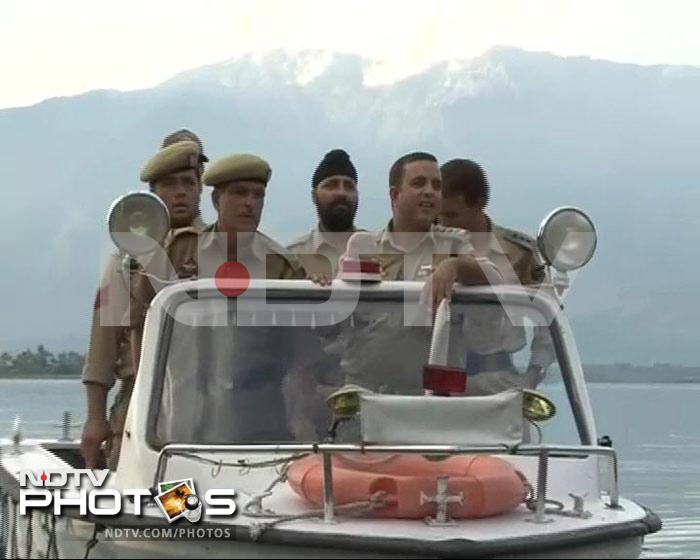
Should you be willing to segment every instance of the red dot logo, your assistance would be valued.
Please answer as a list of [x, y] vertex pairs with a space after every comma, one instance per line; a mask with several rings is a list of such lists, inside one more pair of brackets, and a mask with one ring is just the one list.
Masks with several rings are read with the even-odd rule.
[[220, 266], [216, 272], [215, 277], [215, 283], [218, 290], [226, 297], [237, 297], [241, 295], [248, 289], [250, 282], [250, 275], [246, 267], [242, 264], [236, 261], [228, 261]]
[[45, 483], [48, 477], [47, 476], [44, 471], [39, 479], [43, 482], [41, 483]]

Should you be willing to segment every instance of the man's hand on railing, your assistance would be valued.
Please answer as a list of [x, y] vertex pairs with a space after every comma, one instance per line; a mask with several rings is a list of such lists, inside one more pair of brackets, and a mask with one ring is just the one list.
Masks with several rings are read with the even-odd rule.
[[307, 275], [307, 279], [323, 287], [327, 287], [331, 285], [334, 279], [329, 275], [321, 273], [322, 274], [316, 274], [312, 273]]

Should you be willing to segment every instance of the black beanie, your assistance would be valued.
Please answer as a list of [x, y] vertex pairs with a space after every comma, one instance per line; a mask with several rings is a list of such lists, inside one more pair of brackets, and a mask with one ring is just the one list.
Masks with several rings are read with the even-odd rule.
[[357, 172], [347, 153], [341, 149], [336, 149], [327, 153], [314, 172], [312, 180], [312, 186], [314, 189], [325, 179], [332, 176], [338, 175], [350, 177], [357, 184]]

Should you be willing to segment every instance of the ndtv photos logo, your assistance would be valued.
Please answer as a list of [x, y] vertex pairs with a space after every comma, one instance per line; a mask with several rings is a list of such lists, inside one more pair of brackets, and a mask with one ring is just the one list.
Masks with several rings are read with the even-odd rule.
[[94, 471], [86, 469], [56, 471], [48, 470], [39, 473], [32, 471], [19, 471], [20, 492], [19, 509], [20, 515], [26, 515], [30, 509], [52, 509], [54, 514], [60, 516], [66, 507], [78, 507], [81, 516], [90, 514], [94, 516], [109, 517], [117, 516], [123, 512], [125, 498], [133, 503], [133, 515], [142, 516], [144, 498], [153, 500], [167, 520], [171, 523], [183, 517], [192, 523], [199, 522], [205, 510], [208, 517], [232, 517], [236, 514], [235, 489], [209, 489], [201, 499], [197, 494], [194, 482], [192, 478], [158, 483], [156, 497], [147, 489], [119, 489], [103, 488], [110, 471]]

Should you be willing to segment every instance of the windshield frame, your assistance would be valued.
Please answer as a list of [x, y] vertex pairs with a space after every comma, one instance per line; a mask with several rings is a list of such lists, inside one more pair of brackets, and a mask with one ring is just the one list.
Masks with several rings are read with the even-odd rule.
[[[568, 322], [562, 311], [563, 306], [542, 289], [502, 286], [490, 287], [458, 287], [453, 294], [453, 302], [461, 304], [488, 303], [521, 305], [534, 308], [550, 323], [549, 330], [581, 445], [596, 445], [596, 431], [589, 397], [580, 360]], [[148, 342], [156, 338], [155, 360], [151, 372], [149, 405], [146, 417], [146, 445], [157, 453], [166, 445], [156, 439], [159, 405], [165, 380], [166, 365], [174, 326], [177, 307], [194, 299], [223, 299], [213, 280], [199, 280], [169, 287], [159, 293], [153, 301], [149, 315], [154, 317], [147, 323], [144, 335], [144, 352]], [[337, 280], [333, 282], [334, 298], [368, 301], [417, 301], [425, 284], [421, 282], [384, 282], [373, 284], [348, 283]], [[321, 287], [309, 281], [293, 280], [252, 280], [246, 294], [246, 298], [258, 298], [268, 301], [300, 300], [321, 302], [328, 299], [330, 289]], [[139, 371], [143, 383], [149, 383], [146, 371]]]

